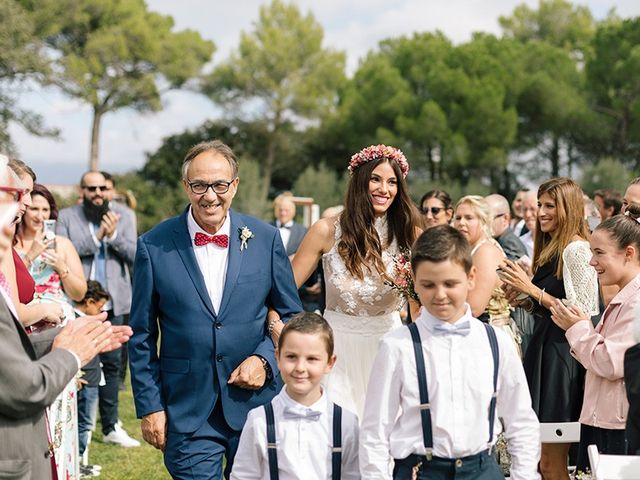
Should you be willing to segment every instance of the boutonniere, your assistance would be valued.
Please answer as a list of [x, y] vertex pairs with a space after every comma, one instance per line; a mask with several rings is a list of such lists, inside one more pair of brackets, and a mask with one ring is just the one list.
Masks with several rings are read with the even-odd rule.
[[247, 248], [248, 246], [248, 240], [255, 237], [255, 236], [251, 230], [246, 226], [245, 226], [238, 229], [239, 235], [239, 237], [241, 241], [240, 249], [241, 251]]

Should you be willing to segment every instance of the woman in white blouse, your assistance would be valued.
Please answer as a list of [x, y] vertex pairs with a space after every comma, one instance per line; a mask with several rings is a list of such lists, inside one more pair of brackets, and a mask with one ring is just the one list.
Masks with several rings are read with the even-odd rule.
[[[532, 398], [532, 404], [540, 422], [578, 422], [583, 398], [584, 368], [570, 355], [570, 348], [563, 331], [551, 319], [550, 308], [558, 298], [568, 305], [575, 305], [590, 316], [598, 314], [598, 287], [596, 271], [589, 265], [591, 254], [588, 241], [589, 233], [584, 217], [584, 205], [581, 188], [571, 179], [565, 177], [551, 178], [538, 188], [538, 213], [534, 238], [533, 279], [529, 278], [522, 268], [507, 259], [503, 267], [507, 293], [513, 305], [522, 306], [535, 314], [536, 321], [532, 338], [524, 359], [524, 365]], [[542, 444], [540, 470], [544, 479], [568, 479], [567, 466], [567, 457], [570, 444]], [[528, 295], [525, 299], [515, 300], [522, 293]]]

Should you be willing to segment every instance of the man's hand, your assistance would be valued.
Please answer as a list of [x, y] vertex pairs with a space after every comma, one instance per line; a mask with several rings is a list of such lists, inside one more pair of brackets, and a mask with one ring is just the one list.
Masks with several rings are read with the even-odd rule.
[[165, 411], [158, 411], [142, 417], [141, 424], [141, 429], [144, 440], [151, 445], [164, 452], [166, 443], [167, 423]]
[[[130, 339], [133, 333], [131, 327], [124, 325], [111, 325], [111, 330], [112, 332], [109, 343], [98, 353], [105, 353], [119, 348]], [[88, 322], [98, 321], [102, 322], [107, 319], [107, 314], [104, 312], [97, 315], [80, 317], [68, 322], [72, 329], [77, 330]]]
[[231, 374], [227, 383], [237, 387], [250, 390], [258, 390], [264, 386], [266, 379], [266, 373], [261, 359], [257, 355], [252, 355], [243, 361]]
[[109, 211], [103, 215], [101, 222], [100, 228], [102, 228], [106, 237], [109, 238], [113, 236], [117, 228], [120, 217], [119, 215], [112, 211]]
[[63, 328], [55, 338], [52, 345], [52, 349], [60, 348], [65, 349], [77, 355], [81, 362], [81, 365], [84, 366], [99, 353], [111, 344], [113, 331], [110, 322], [104, 322], [94, 320], [87, 321], [81, 326], [77, 326], [69, 325]]
[[57, 303], [48, 303], [46, 304], [42, 304], [42, 308], [45, 310], [44, 315], [40, 320], [53, 325], [57, 325], [62, 322], [65, 318], [64, 311], [61, 305]]

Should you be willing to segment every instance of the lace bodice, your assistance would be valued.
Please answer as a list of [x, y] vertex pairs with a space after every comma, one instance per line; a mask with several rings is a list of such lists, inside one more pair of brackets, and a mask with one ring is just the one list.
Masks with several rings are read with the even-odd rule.
[[[364, 278], [360, 280], [353, 277], [347, 269], [338, 251], [338, 246], [341, 236], [341, 229], [338, 219], [335, 224], [335, 241], [333, 247], [322, 257], [326, 287], [326, 308], [340, 313], [357, 316], [374, 316], [383, 315], [400, 309], [405, 300], [397, 292], [385, 283], [385, 279], [373, 267], [370, 271], [364, 268]], [[389, 277], [394, 279], [395, 273], [395, 259], [400, 254], [396, 239], [387, 248], [387, 226], [386, 217], [376, 219], [375, 226], [383, 246], [382, 259]]]
[[591, 316], [595, 315], [599, 312], [599, 308], [598, 304], [599, 298], [597, 274], [594, 268], [588, 265], [592, 255], [589, 247], [589, 243], [585, 241], [575, 241], [568, 244], [562, 254], [563, 262], [563, 281], [567, 300], [572, 303], [576, 304], [584, 313]]

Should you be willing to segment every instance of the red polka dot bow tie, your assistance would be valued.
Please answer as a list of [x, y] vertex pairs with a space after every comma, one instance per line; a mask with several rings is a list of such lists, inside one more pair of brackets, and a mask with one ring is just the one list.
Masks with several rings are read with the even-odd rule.
[[223, 248], [228, 248], [229, 237], [225, 234], [211, 236], [198, 232], [196, 232], [194, 241], [196, 246], [203, 246], [212, 243]]

